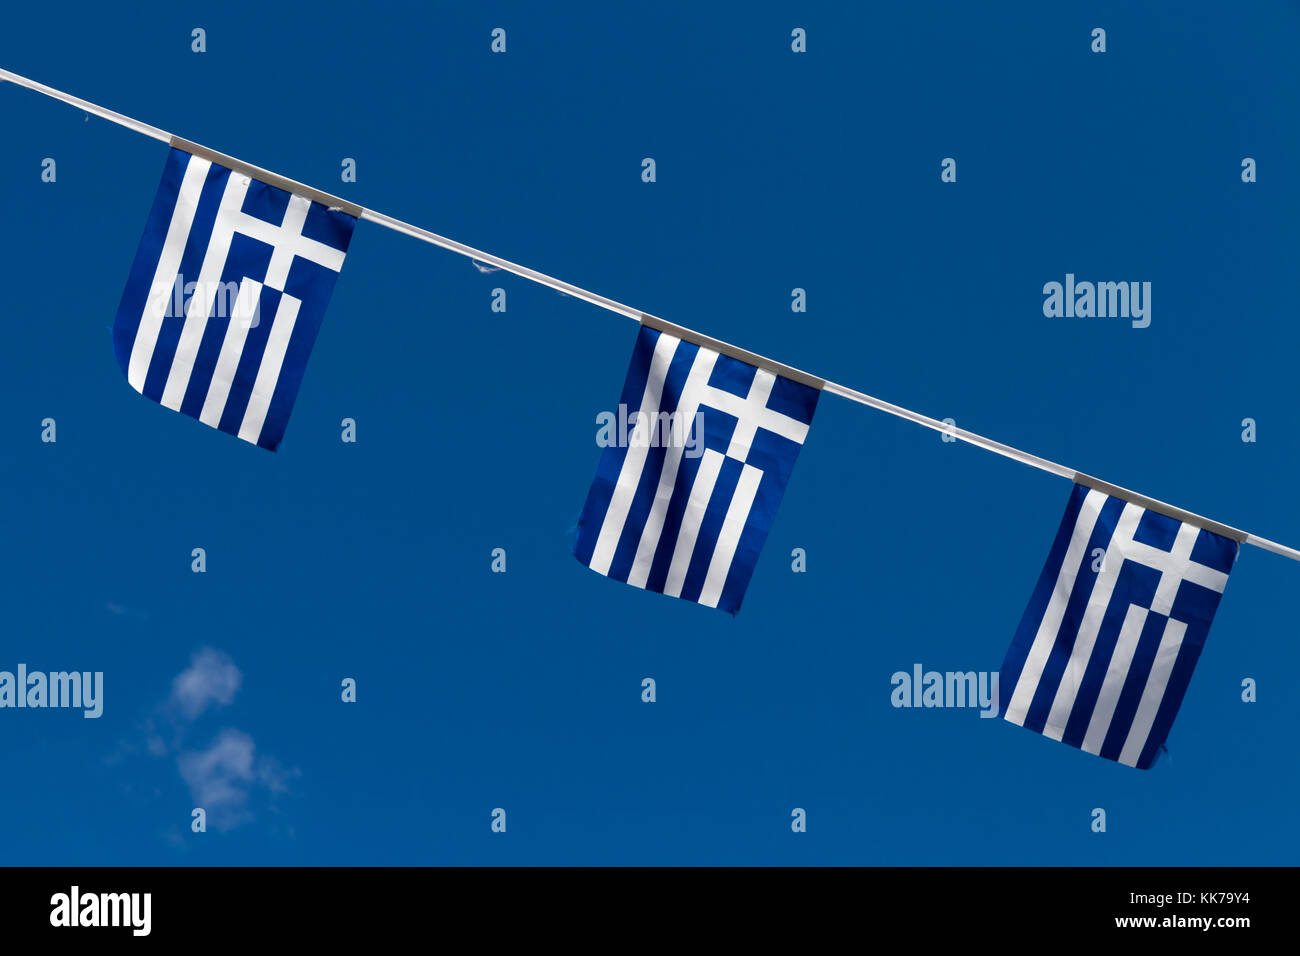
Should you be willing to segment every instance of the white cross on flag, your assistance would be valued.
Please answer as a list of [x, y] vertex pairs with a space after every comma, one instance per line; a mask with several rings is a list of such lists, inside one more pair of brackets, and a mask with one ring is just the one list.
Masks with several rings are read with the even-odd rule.
[[130, 385], [151, 400], [272, 451], [280, 444], [313, 345], [355, 226], [356, 217], [173, 147], [113, 326], [115, 353]]
[[1161, 752], [1182, 701], [1238, 551], [1238, 541], [1077, 483], [1046, 565], [1002, 667], [999, 684], [1005, 697], [1004, 719], [1091, 753], [1142, 769], [1149, 768]]
[[597, 572], [641, 588], [737, 612], [816, 407], [818, 389], [643, 325], [637, 340], [618, 413], [607, 412], [599, 441], [605, 448], [579, 524], [574, 556]]

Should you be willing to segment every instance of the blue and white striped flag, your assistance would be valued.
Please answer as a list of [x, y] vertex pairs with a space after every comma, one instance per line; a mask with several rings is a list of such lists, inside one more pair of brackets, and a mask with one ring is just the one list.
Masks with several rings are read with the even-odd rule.
[[1076, 483], [1047, 562], [999, 674], [1006, 720], [1090, 753], [1147, 770], [1160, 753], [1182, 701], [1240, 546], [1233, 540]]
[[173, 147], [113, 326], [115, 354], [131, 386], [149, 399], [264, 448], [274, 450], [281, 441], [312, 348], [355, 226], [356, 218]]
[[593, 570], [631, 585], [736, 613], [739, 607], [817, 405], [818, 389], [643, 325], [638, 335], [618, 414], [608, 413], [605, 449], [579, 523], [574, 555]]

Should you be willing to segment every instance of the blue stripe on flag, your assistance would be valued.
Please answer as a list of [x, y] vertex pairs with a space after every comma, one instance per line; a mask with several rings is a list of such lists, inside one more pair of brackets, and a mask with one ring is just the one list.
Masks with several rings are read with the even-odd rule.
[[[1023, 726], [1106, 758], [1148, 769], [1162, 750], [1183, 699], [1238, 550], [1237, 542], [1076, 484], [1047, 561], [1004, 662], [1000, 680], [1003, 716], [1016, 720], [1026, 699]], [[1077, 567], [1066, 567], [1066, 556], [1077, 533], [1085, 533], [1090, 514], [1098, 514]], [[1091, 496], [1102, 501], [1099, 513], [1082, 507]], [[1094, 571], [1094, 550], [1100, 546], [1104, 552]], [[1054, 634], [1043, 622], [1061, 622]]]
[[[285, 294], [278, 290], [263, 287], [259, 300], [259, 319], [257, 325], [249, 329], [227, 400], [218, 426], [219, 430], [232, 434], [238, 434], [267, 345], [268, 340], [275, 326], [276, 316]], [[265, 426], [262, 434], [265, 439], [270, 437]], [[277, 443], [283, 428], [275, 436]]]
[[[627, 582], [640, 544], [641, 535], [654, 502], [669, 449], [662, 444], [645, 449], [645, 462], [608, 576], [620, 581]], [[629, 430], [635, 432], [636, 415], [644, 410], [649, 417], [645, 420], [644, 439], [660, 435], [658, 414], [662, 412], [675, 414], [678, 408], [678, 397], [699, 349], [683, 342], [675, 351], [666, 376], [660, 401], [657, 407], [643, 410], [639, 407], [643, 392], [636, 397], [637, 412], [633, 412], [629, 405], [628, 420]]]
[[[627, 452], [618, 435], [613, 433], [614, 443], [605, 448], [599, 462], [597, 472], [578, 521], [578, 534], [575, 541], [575, 555], [585, 566], [590, 564], [597, 541], [599, 530], [612, 499]], [[644, 328], [636, 340], [629, 368], [620, 397], [620, 405], [627, 409], [629, 416], [639, 410], [659, 332]], [[617, 432], [619, 412], [615, 408], [613, 432]]]
[[1169, 619], [1160, 614], [1150, 612], [1141, 631], [1136, 650], [1128, 667], [1127, 675], [1106, 736], [1100, 751], [1100, 756], [1113, 760], [1118, 760], [1127, 741]]
[[701, 458], [684, 456], [681, 463], [680, 481], [675, 482], [664, 521], [663, 531], [646, 584], [646, 589], [662, 593], [666, 585], [672, 561], [675, 543], [680, 532], [690, 492], [698, 475]]
[[[671, 593], [680, 585], [680, 597], [736, 613], [817, 406], [818, 390], [642, 326], [640, 330], [623, 391], [623, 402], [633, 412], [674, 416], [670, 447], [659, 441], [644, 449], [605, 447], [580, 518], [573, 554], [583, 563], [609, 576], [649, 590]], [[652, 408], [638, 409], [657, 342], [676, 344], [659, 402]], [[698, 407], [703, 433], [693, 432]], [[705, 476], [716, 476], [706, 497]], [[688, 509], [693, 493], [701, 511]], [[701, 376], [690, 377], [698, 361]], [[712, 365], [708, 376], [702, 374], [706, 362]], [[644, 564], [636, 565], [638, 551]]]
[[[295, 260], [286, 282], [285, 292], [297, 298], [302, 302], [260, 438], [257, 443], [262, 448], [273, 449], [280, 443], [303, 380], [308, 360], [319, 333], [326, 309], [338, 279], [339, 273], [313, 262], [299, 258]], [[334, 224], [334, 233], [341, 237], [335, 247], [346, 250], [356, 220], [344, 213], [313, 204], [313, 208]], [[309, 211], [308, 224], [313, 219]]]
[[1196, 638], [1192, 638], [1191, 627], [1179, 650], [1177, 659], [1159, 707], [1149, 736], [1138, 758], [1136, 765], [1139, 769], [1148, 769], [1155, 761], [1163, 747], [1190, 683], [1192, 672], [1200, 655], [1208, 628], [1198, 624]]
[[[1128, 603], [1122, 600], [1112, 600], [1106, 608], [1093, 650], [1088, 659], [1061, 742], [1080, 748], [1088, 729], [1114, 652], [1118, 645], [1122, 628], [1128, 613]], [[1126, 560], [1120, 571], [1114, 592], [1130, 594], [1134, 603], [1149, 606], [1154, 596], [1159, 579], [1159, 572]], [[1153, 618], [1162, 617], [1153, 612], [1148, 614], [1146, 625], [1150, 625]]]
[[1088, 489], [1080, 485], [1074, 485], [1065, 513], [1044, 567], [1033, 590], [1029, 604], [1021, 620], [1000, 670], [999, 685], [1001, 692], [1000, 711], [1004, 714], [1012, 693], [1018, 682], [1041, 620], [1044, 616], [1058, 578]]
[[[123, 294], [114, 326], [114, 352], [121, 368], [148, 399], [166, 402], [192, 418], [204, 417], [221, 429], [272, 451], [279, 445], [356, 223], [354, 217], [245, 176], [172, 149]], [[263, 286], [258, 323], [237, 336], [230, 325], [239, 290], [248, 279]], [[149, 293], [176, 284], [180, 286], [180, 308], [170, 293], [160, 315]], [[188, 293], [210, 307], [187, 328]], [[287, 295], [300, 301], [291, 325], [288, 304], [280, 325], [275, 314]], [[225, 251], [224, 262], [208, 258]], [[189, 199], [180, 202], [183, 187]], [[162, 275], [175, 267], [175, 276]]]
[[[198, 418], [203, 408], [222, 347], [226, 337], [235, 303], [234, 299], [243, 277], [266, 275], [273, 250], [265, 244], [241, 235], [234, 235], [225, 267], [219, 277], [220, 286], [215, 296], [180, 411], [191, 417]], [[259, 324], [249, 328], [242, 353], [246, 359], [267, 315], [259, 312]], [[228, 412], [235, 397], [233, 388], [225, 406]]]
[[1118, 499], [1108, 498], [1102, 508], [1084, 552], [1060, 627], [1023, 724], [1026, 728], [1039, 733], [1043, 731], [1091, 597], [1097, 576], [1092, 570], [1095, 549], [1107, 549], [1124, 503]]
[[713, 549], [697, 546], [702, 542], [713, 542], [718, 539], [728, 505], [734, 495], [743, 465], [735, 459], [728, 457], [723, 460], [699, 529], [696, 546], [690, 560], [681, 593], [682, 598], [689, 601], [698, 601], [713, 558]]
[[127, 373], [131, 352], [151, 287], [157, 262], [161, 255], [162, 248], [186, 167], [190, 156], [173, 149], [168, 156], [158, 190], [151, 208], [137, 254], [132, 264], [113, 330], [114, 353], [123, 374]]
[[[171, 369], [188, 310], [191, 293], [197, 294], [198, 290], [190, 286], [197, 282], [216, 218], [222, 196], [229, 179], [230, 171], [213, 163], [206, 176], [193, 221], [184, 249], [178, 274], [182, 296], [181, 306], [177, 310], [174, 296], [170, 295], [142, 393], [146, 397], [156, 402], [161, 400]], [[151, 279], [156, 261], [155, 257], [149, 265]]]

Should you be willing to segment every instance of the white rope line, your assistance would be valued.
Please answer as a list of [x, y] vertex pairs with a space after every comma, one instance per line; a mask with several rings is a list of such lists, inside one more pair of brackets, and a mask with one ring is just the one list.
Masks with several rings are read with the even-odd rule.
[[858, 403], [916, 423], [1046, 472], [1073, 480], [1079, 473], [1075, 470], [949, 424], [829, 381], [824, 390]]
[[639, 310], [524, 266], [464, 244], [364, 207], [360, 218], [509, 272], [592, 304], [625, 317], [640, 321], [642, 314]]
[[0, 80], [8, 81], [77, 107], [82, 110], [155, 139], [168, 142], [172, 135], [155, 127], [39, 83], [6, 70], [0, 68]]
[[[673, 325], [612, 299], [497, 256], [293, 181], [270, 172], [282, 184], [360, 211], [359, 218], [503, 270], [636, 321], [666, 330], [699, 344], [782, 373], [840, 397], [926, 427], [1042, 471], [1105, 490], [1109, 494], [1268, 551], [1300, 561], [1300, 550], [1245, 532], [1119, 486], [1110, 485], [1068, 467], [830, 381], [819, 378], [684, 327]], [[132, 118], [0, 68], [0, 79], [32, 90], [162, 142], [214, 152]], [[224, 154], [216, 154], [255, 174], [269, 172]]]

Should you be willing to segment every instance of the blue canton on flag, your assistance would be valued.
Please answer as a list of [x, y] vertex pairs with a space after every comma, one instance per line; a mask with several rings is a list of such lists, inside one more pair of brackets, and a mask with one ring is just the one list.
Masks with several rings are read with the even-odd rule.
[[579, 523], [574, 555], [593, 570], [631, 585], [736, 613], [739, 608], [817, 404], [819, 390], [642, 325], [636, 343], [618, 414], [609, 413], [608, 440]]
[[1160, 753], [1182, 701], [1239, 548], [1238, 542], [1076, 483], [1047, 562], [999, 674], [1006, 720], [1095, 755], [1147, 770]]
[[280, 442], [357, 219], [173, 147], [113, 327], [115, 354], [131, 386], [151, 400], [272, 451]]

